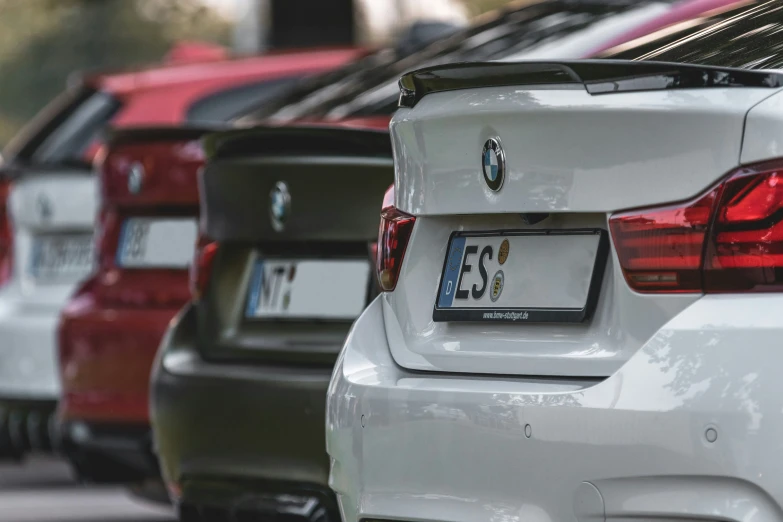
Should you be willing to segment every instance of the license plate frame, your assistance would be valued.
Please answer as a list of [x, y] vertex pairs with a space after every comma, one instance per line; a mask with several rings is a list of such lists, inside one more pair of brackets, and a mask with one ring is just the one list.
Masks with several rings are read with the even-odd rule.
[[[351, 323], [358, 317], [367, 305], [372, 283], [372, 268], [368, 259], [353, 257], [319, 257], [259, 256], [253, 260], [244, 304], [243, 321], [266, 323]], [[286, 264], [295, 264], [297, 274], [302, 275], [301, 265], [314, 264], [327, 264], [329, 263], [342, 263], [353, 265], [362, 272], [356, 279], [357, 292], [361, 289], [361, 303], [357, 305], [355, 313], [349, 316], [339, 317], [327, 314], [301, 315], [288, 315], [280, 313], [273, 313], [259, 314], [259, 307], [264, 289], [264, 275], [266, 266], [276, 266]], [[292, 294], [289, 302], [298, 302], [293, 293], [294, 289], [292, 285], [288, 287]], [[283, 296], [284, 290], [278, 289], [279, 297]], [[319, 292], [325, 292], [322, 287]]]
[[[167, 269], [180, 270], [187, 269], [192, 261], [198, 230], [198, 223], [196, 217], [180, 217], [138, 216], [125, 218], [122, 222], [117, 246], [115, 264], [123, 269], [132, 270], [157, 269]], [[161, 256], [161, 252], [157, 252], [152, 256], [148, 255], [148, 250], [156, 246], [153, 242], [153, 234], [167, 238], [176, 245], [170, 251]], [[161, 243], [161, 237], [156, 237], [157, 243]], [[161, 232], [165, 226], [167, 233]], [[153, 231], [153, 227], [158, 228], [157, 232]], [[140, 257], [138, 251], [143, 251]]]
[[[29, 273], [35, 280], [44, 282], [77, 279], [87, 276], [94, 267], [94, 238], [92, 234], [71, 233], [67, 234], [47, 235], [38, 235], [33, 238], [32, 249], [28, 269]], [[85, 262], [81, 264], [73, 264], [69, 270], [47, 268], [42, 261], [45, 249], [55, 249], [58, 242], [65, 243], [69, 242], [74, 246], [59, 247], [66, 250], [79, 249], [78, 256], [84, 258]], [[67, 251], [63, 256], [68, 256]]]
[[[463, 322], [548, 323], [583, 323], [591, 319], [598, 302], [609, 252], [609, 242], [607, 230], [598, 228], [580, 229], [503, 230], [477, 231], [454, 231], [449, 236], [436, 294], [432, 318], [434, 322], [458, 323]], [[444, 282], [449, 255], [454, 239], [461, 237], [495, 237], [500, 236], [509, 237], [532, 236], [583, 236], [592, 235], [597, 236], [598, 242], [588, 287], [585, 305], [580, 308], [534, 307], [498, 307], [494, 308], [484, 307], [440, 307], [439, 302]]]

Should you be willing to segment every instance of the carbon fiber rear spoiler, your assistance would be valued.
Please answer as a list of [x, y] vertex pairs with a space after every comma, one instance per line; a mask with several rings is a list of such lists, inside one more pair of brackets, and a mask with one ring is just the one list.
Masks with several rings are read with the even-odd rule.
[[209, 135], [204, 140], [205, 150], [209, 160], [267, 155], [293, 155], [297, 154], [322, 155], [360, 155], [364, 157], [391, 157], [391, 144], [388, 131], [384, 130], [358, 129], [323, 125], [270, 126], [258, 125], [245, 128], [239, 128]]
[[414, 71], [402, 76], [399, 82], [400, 90], [399, 107], [412, 108], [425, 96], [433, 93], [487, 87], [516, 86], [532, 86], [555, 89], [572, 88], [583, 88], [593, 95], [650, 90], [741, 87], [776, 88], [783, 87], [783, 74], [777, 72], [715, 67], [674, 63], [615, 60], [581, 60], [556, 62], [493, 62], [461, 63], [430, 67]]

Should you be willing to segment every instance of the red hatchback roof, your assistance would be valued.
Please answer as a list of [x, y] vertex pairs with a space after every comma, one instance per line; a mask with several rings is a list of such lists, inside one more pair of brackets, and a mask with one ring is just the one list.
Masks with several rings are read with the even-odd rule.
[[53, 163], [68, 161], [91, 161], [100, 145], [101, 131], [108, 125], [119, 128], [168, 125], [218, 123], [235, 115], [231, 111], [241, 112], [291, 86], [298, 78], [331, 70], [352, 61], [366, 52], [359, 49], [341, 48], [279, 52], [238, 58], [227, 57], [222, 48], [196, 43], [188, 43], [177, 47], [169, 53], [166, 64], [127, 72], [96, 74], [84, 76], [77, 87], [71, 89], [53, 101], [19, 132], [3, 151], [7, 161], [19, 161], [24, 164]]
[[331, 49], [274, 53], [250, 57], [202, 61], [180, 64], [173, 64], [125, 73], [93, 76], [86, 82], [99, 89], [110, 93], [124, 102], [124, 107], [111, 122], [113, 126], [176, 124], [182, 122], [189, 106], [199, 99], [221, 90], [253, 82], [322, 72], [336, 68], [362, 55], [363, 51], [356, 49]]

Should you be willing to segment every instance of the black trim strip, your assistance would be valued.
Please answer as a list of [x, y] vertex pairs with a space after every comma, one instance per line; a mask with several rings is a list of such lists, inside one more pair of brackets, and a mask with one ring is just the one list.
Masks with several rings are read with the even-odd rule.
[[402, 76], [399, 82], [400, 92], [398, 107], [413, 108], [425, 95], [440, 92], [486, 87], [517, 86], [536, 86], [555, 89], [560, 89], [582, 85], [591, 95], [627, 92], [675, 89], [689, 89], [719, 87], [743, 87], [776, 88], [783, 87], [783, 74], [776, 72], [659, 62], [643, 62], [620, 60], [582, 60], [557, 62], [491, 62], [461, 63], [437, 66], [417, 70]]
[[[603, 229], [571, 229], [549, 230], [512, 230], [452, 232], [448, 241], [433, 311], [433, 322], [501, 322], [524, 323], [582, 323], [591, 319], [597, 305], [609, 252], [608, 232]], [[502, 236], [558, 235], [599, 235], [599, 241], [593, 268], [585, 306], [581, 309], [527, 308], [439, 308], [438, 303], [447, 261], [452, 242], [455, 237]], [[508, 316], [485, 320], [485, 313], [509, 314]]]

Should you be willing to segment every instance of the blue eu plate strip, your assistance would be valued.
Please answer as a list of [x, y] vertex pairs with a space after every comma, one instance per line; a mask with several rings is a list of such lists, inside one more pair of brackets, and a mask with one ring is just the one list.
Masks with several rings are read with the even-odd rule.
[[41, 240], [36, 238], [33, 243], [33, 249], [31, 257], [30, 272], [34, 278], [38, 276], [38, 270], [41, 254]]
[[252, 273], [250, 285], [250, 292], [246, 309], [246, 317], [250, 317], [254, 316], [257, 308], [261, 293], [261, 289], [263, 282], [263, 261], [257, 261]]
[[116, 254], [116, 258], [115, 262], [116, 266], [121, 267], [123, 266], [122, 259], [122, 254], [124, 250], [124, 246], [126, 235], [127, 229], [130, 222], [129, 220], [125, 220], [122, 224], [118, 242], [118, 246]]
[[438, 301], [438, 307], [443, 308], [447, 308], [452, 306], [464, 254], [466, 237], [455, 237], [451, 243], [446, 259]]

